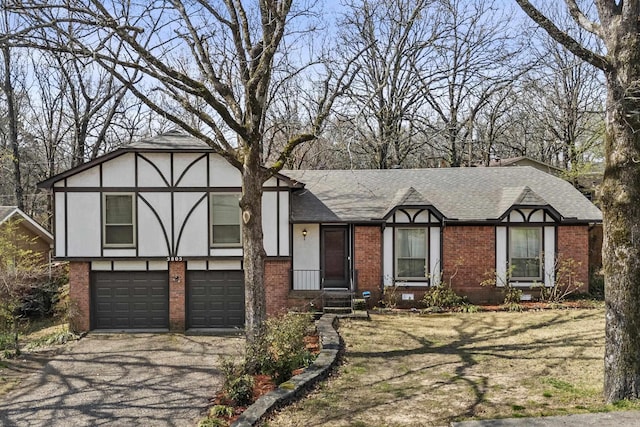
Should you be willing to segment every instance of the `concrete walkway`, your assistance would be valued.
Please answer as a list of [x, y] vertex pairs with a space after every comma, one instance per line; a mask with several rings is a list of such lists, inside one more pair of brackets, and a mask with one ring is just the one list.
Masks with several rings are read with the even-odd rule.
[[584, 414], [534, 418], [515, 418], [492, 420], [475, 421], [457, 422], [451, 423], [451, 427], [597, 427], [635, 427], [640, 426], [640, 411], [622, 411], [620, 412], [615, 412]]
[[245, 341], [237, 337], [188, 336], [168, 334], [91, 334], [78, 342], [71, 344], [63, 353], [56, 356], [46, 365], [43, 371], [32, 376], [0, 401], [0, 426], [12, 427], [17, 426], [95, 426], [99, 425], [120, 426], [146, 425], [151, 426], [193, 426], [206, 408], [209, 400], [220, 387], [223, 378], [218, 368], [221, 355], [238, 355]]

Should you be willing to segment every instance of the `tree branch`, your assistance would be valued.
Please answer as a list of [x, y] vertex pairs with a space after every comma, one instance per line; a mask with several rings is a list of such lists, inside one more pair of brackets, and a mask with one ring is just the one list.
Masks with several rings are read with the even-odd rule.
[[607, 72], [612, 66], [606, 58], [585, 47], [576, 40], [561, 30], [549, 19], [544, 15], [528, 0], [515, 0], [520, 7], [528, 16], [548, 33], [552, 38], [565, 47], [574, 54], [587, 62], [600, 69]]

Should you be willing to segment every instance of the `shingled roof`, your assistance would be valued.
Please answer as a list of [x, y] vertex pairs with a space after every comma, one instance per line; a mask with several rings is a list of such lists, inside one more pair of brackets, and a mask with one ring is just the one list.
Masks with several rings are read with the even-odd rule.
[[394, 203], [406, 204], [407, 199], [412, 206], [419, 202], [426, 207], [431, 206], [444, 215], [446, 221], [476, 221], [497, 220], [512, 206], [550, 207], [560, 214], [563, 221], [576, 222], [601, 222], [601, 212], [568, 182], [531, 167], [511, 167], [507, 168], [454, 168], [367, 170], [326, 170], [282, 171], [284, 175], [305, 184], [305, 189], [294, 191], [292, 199], [292, 221], [297, 222], [362, 222], [382, 220]]

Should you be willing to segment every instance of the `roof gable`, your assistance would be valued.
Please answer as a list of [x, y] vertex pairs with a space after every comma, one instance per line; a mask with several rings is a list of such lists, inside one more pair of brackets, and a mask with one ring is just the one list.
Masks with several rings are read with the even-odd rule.
[[[93, 160], [70, 169], [37, 184], [39, 188], [49, 188], [53, 187], [55, 183], [64, 179], [78, 174], [115, 158], [131, 152], [138, 153], [160, 152], [161, 153], [178, 153], [182, 152], [197, 153], [215, 153], [216, 151], [205, 142], [183, 132], [177, 130], [174, 130], [152, 137], [133, 142], [101, 156]], [[299, 187], [298, 183], [281, 174], [277, 173], [275, 177], [285, 182], [291, 187]]]
[[0, 206], [0, 225], [16, 217], [21, 220], [23, 225], [39, 236], [49, 244], [53, 244], [53, 235], [45, 229], [32, 218], [17, 207], [15, 206]]

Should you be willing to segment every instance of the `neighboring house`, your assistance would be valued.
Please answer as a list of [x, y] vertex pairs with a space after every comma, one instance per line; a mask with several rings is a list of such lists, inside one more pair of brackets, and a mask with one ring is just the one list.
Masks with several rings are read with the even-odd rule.
[[491, 167], [501, 167], [524, 166], [530, 166], [542, 171], [549, 173], [556, 176], [561, 176], [565, 172], [563, 169], [535, 159], [525, 156], [521, 156], [512, 158], [496, 159], [492, 160], [489, 165]]
[[[601, 212], [567, 182], [529, 167], [517, 168], [466, 168], [403, 170], [312, 171], [284, 171], [264, 183], [263, 208], [267, 309], [271, 315], [289, 307], [308, 305], [327, 289], [371, 293], [373, 301], [381, 298], [384, 286], [399, 285], [404, 300], [419, 299], [427, 288], [443, 281], [475, 302], [496, 301], [501, 295], [496, 289], [479, 286], [491, 270], [503, 281], [509, 276], [514, 285], [528, 289], [534, 283], [554, 284], [555, 259], [570, 257], [581, 263], [577, 279], [588, 282], [589, 226], [601, 222]], [[78, 324], [81, 329], [186, 329], [243, 327], [244, 313], [240, 212], [237, 202], [241, 189], [240, 173], [200, 141], [175, 131], [121, 148], [45, 181], [40, 186], [53, 190], [55, 202], [55, 257], [70, 262], [70, 291], [82, 314]]]
[[40, 255], [43, 263], [48, 263], [50, 260], [50, 252], [53, 246], [53, 236], [32, 218], [17, 207], [15, 206], [0, 206], [0, 229], [7, 223], [13, 221], [17, 224], [16, 232], [20, 233], [20, 242], [24, 247], [21, 249], [28, 249]]

